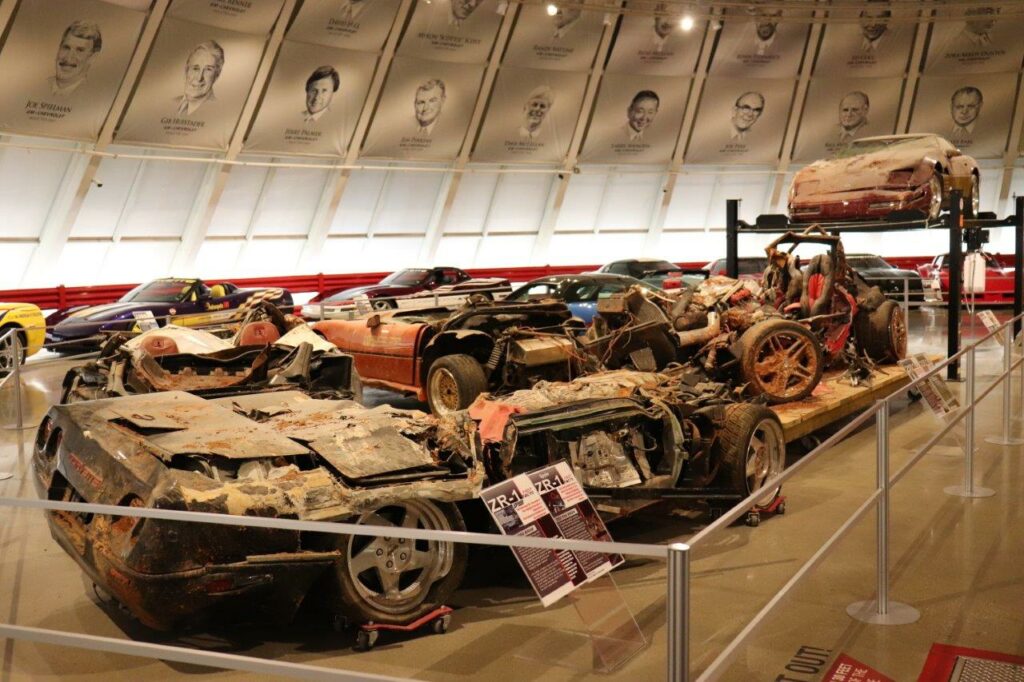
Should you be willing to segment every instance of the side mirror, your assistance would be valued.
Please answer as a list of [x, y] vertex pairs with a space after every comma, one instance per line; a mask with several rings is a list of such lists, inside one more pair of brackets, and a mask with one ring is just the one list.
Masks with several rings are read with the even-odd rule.
[[379, 314], [374, 314], [367, 318], [366, 325], [367, 328], [372, 329], [379, 327], [381, 323], [380, 316]]

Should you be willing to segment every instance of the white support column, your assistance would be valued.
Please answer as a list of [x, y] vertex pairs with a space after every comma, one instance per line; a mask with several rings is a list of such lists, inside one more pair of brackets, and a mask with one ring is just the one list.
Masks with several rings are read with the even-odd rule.
[[[30, 260], [26, 273], [35, 282], [43, 284], [57, 284], [56, 266], [86, 197], [94, 181], [102, 157], [86, 154], [74, 154], [70, 160], [41, 231], [39, 243]], [[168, 6], [171, 0], [157, 0], [146, 20], [127, 70], [102, 127], [97, 142], [91, 148], [96, 151], [104, 151], [110, 144], [117, 125], [126, 107]], [[7, 7], [13, 8], [13, 0], [0, 7], [0, 23], [4, 20], [2, 13]]]
[[1024, 120], [1024, 83], [1019, 84], [1014, 114], [1014, 118], [1011, 129], [1008, 146], [1003, 159], [1003, 170], [997, 210], [1009, 200], [1015, 165], [1018, 158]]
[[[591, 114], [599, 84], [604, 71], [619, 14], [607, 14], [612, 19], [605, 24], [604, 28], [591, 70], [591, 76], [585, 92], [582, 105], [562, 171], [553, 182], [551, 191], [534, 245], [531, 261], [535, 263], [547, 262], [548, 250], [568, 188], [571, 177], [576, 167], [585, 129]], [[621, 7], [621, 1], [616, 6]]]
[[[372, 118], [376, 103], [395, 53], [401, 30], [413, 6], [413, 0], [402, 0], [384, 47], [343, 163], [346, 166], [351, 166], [358, 158], [362, 143]], [[312, 265], [324, 246], [352, 171], [345, 167], [331, 173], [326, 181], [311, 222], [305, 245], [300, 256], [300, 268], [305, 265]]]
[[824, 29], [823, 22], [827, 13], [822, 10], [814, 10], [813, 15], [815, 20], [822, 20], [821, 24], [815, 21], [811, 26], [803, 57], [801, 70], [798, 79], [796, 91], [790, 110], [790, 115], [785, 134], [779, 162], [777, 167], [772, 190], [766, 211], [771, 211], [778, 203], [785, 185], [785, 174], [791, 163], [795, 139], [803, 110], [810, 78], [813, 71], [815, 52]]
[[501, 22], [474, 108], [469, 127], [453, 166], [453, 172], [448, 173], [438, 195], [440, 201], [436, 206], [427, 229], [420, 252], [420, 263], [432, 264], [453, 206], [470, 153], [483, 119], [485, 109], [495, 82], [501, 59], [509, 39], [512, 27], [520, 5], [512, 5], [507, 8]]
[[[187, 220], [176, 255], [172, 264], [172, 271], [186, 273], [191, 270], [224, 190], [231, 170], [232, 165], [211, 163], [208, 167], [196, 196], [192, 210]], [[269, 78], [272, 67], [283, 40], [285, 32], [298, 0], [286, 0], [272, 30], [241, 114], [224, 157], [228, 161], [234, 161], [241, 151], [245, 136], [253, 118], [261, 95]]]
[[714, 44], [720, 31], [713, 29], [713, 23], [719, 21], [721, 10], [712, 9], [711, 17], [707, 23], [695, 73], [676, 145], [663, 186], [661, 201], [657, 203], [652, 215], [641, 255], [652, 256], [660, 241], [678, 179], [678, 175], [683, 163], [683, 159], [687, 142], [692, 132], [697, 108], [707, 76], [708, 68]]
[[904, 94], [900, 107], [896, 129], [896, 133], [906, 133], [909, 123], [911, 108], [917, 84], [921, 71], [921, 64], [924, 53], [924, 49], [930, 25], [929, 18], [934, 14], [934, 10], [922, 9], [919, 13], [919, 19], [912, 49], [912, 54], [905, 81]]

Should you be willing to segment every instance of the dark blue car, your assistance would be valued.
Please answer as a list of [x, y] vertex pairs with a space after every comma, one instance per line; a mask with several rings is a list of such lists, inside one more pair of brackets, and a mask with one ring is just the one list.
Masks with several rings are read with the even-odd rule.
[[181, 326], [197, 326], [215, 323], [236, 316], [238, 308], [248, 301], [267, 300], [291, 313], [292, 299], [290, 292], [281, 288], [259, 289], [242, 289], [231, 283], [225, 282], [209, 286], [199, 279], [189, 278], [162, 278], [140, 285], [123, 296], [117, 302], [92, 306], [80, 306], [58, 311], [47, 317], [46, 345], [57, 344], [52, 349], [61, 352], [74, 352], [96, 349], [104, 340], [104, 331], [129, 331], [145, 324], [142, 320], [152, 316], [161, 327], [168, 322]]
[[616, 293], [620, 293], [633, 286], [637, 286], [653, 291], [658, 291], [655, 287], [632, 277], [620, 275], [600, 273], [582, 273], [584, 274], [550, 276], [534, 280], [513, 291], [506, 300], [513, 301], [539, 301], [549, 299], [565, 302], [574, 316], [580, 318], [589, 326], [596, 312], [598, 300]]

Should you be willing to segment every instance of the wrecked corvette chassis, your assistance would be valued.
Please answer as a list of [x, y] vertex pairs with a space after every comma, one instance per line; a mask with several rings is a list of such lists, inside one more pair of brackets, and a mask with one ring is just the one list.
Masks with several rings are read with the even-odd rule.
[[318, 397], [361, 399], [361, 386], [350, 355], [342, 352], [313, 331], [301, 320], [283, 315], [273, 307], [264, 305], [251, 310], [231, 338], [223, 339], [207, 331], [170, 325], [133, 336], [114, 334], [103, 345], [98, 358], [68, 370], [62, 382], [61, 403], [67, 403], [102, 398], [180, 390], [206, 397], [218, 397], [259, 391], [302, 390]]
[[[37, 489], [48, 499], [431, 529], [465, 529], [460, 507], [473, 503], [484, 486], [555, 460], [567, 459], [604, 512], [615, 515], [672, 495], [735, 500], [757, 490], [783, 467], [785, 450], [779, 419], [764, 406], [737, 402], [728, 388], [679, 369], [661, 374], [622, 370], [582, 378], [570, 383], [547, 383], [500, 398], [481, 398], [469, 409], [439, 418], [387, 407], [366, 409], [351, 401], [319, 400], [299, 392], [277, 392], [206, 399], [178, 391], [54, 406], [39, 428], [33, 459]], [[53, 536], [93, 580], [151, 628], [168, 629], [205, 622], [286, 621], [307, 597], [327, 605], [336, 615], [357, 622], [403, 623], [424, 614], [450, 597], [464, 575], [468, 547], [449, 543], [310, 533], [56, 512], [47, 514]], [[769, 490], [761, 503], [771, 502], [779, 490]]]

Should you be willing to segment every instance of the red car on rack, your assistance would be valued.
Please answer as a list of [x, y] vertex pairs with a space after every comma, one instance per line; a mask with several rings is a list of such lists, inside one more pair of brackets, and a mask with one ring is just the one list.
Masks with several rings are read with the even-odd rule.
[[[1013, 267], [1004, 267], [996, 255], [985, 252], [979, 252], [985, 263], [984, 282], [984, 291], [974, 290], [974, 302], [986, 304], [1008, 304], [1013, 303], [1015, 271]], [[948, 299], [949, 277], [948, 254], [940, 254], [929, 263], [917, 267], [918, 271], [925, 282], [926, 290], [930, 289], [933, 297], [944, 301]], [[964, 254], [965, 261], [964, 278], [964, 297], [970, 298], [968, 279], [969, 272], [966, 263], [967, 254]]]

